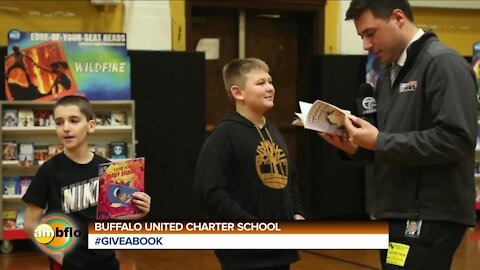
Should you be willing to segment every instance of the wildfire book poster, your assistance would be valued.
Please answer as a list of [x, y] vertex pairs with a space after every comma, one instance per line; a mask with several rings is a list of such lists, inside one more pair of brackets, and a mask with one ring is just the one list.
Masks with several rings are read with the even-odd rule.
[[144, 184], [145, 162], [144, 158], [134, 158], [99, 165], [99, 186], [97, 212], [97, 220], [106, 220], [125, 215], [139, 213], [139, 209], [131, 202], [133, 192], [144, 192]]
[[55, 100], [67, 95], [81, 95], [91, 100], [127, 100], [131, 98], [130, 83], [130, 61], [127, 53], [125, 33], [71, 33], [49, 32], [21, 32], [17, 30], [11, 30], [8, 35], [8, 42], [7, 55], [5, 59], [5, 95], [8, 100], [27, 100], [48, 101]]

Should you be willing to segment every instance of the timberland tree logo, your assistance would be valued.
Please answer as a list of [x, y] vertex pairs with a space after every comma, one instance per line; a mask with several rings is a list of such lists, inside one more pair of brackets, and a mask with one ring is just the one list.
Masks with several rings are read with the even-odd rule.
[[257, 173], [264, 185], [271, 188], [278, 189], [284, 189], [288, 182], [288, 161], [286, 156], [283, 150], [279, 146], [272, 142], [263, 140], [257, 148], [256, 165]]
[[75, 245], [77, 238], [81, 236], [81, 231], [79, 231], [75, 225], [67, 216], [59, 214], [53, 214], [45, 217], [39, 225], [34, 229], [34, 237], [42, 250], [52, 255], [59, 254], [63, 254], [71, 250]]

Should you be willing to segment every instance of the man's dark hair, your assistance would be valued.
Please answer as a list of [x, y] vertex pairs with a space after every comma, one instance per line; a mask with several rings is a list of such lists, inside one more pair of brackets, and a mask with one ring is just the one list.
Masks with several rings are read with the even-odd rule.
[[82, 113], [86, 116], [87, 120], [93, 120], [93, 110], [91, 105], [88, 99], [84, 97], [80, 96], [76, 96], [72, 95], [73, 96], [66, 96], [62, 98], [56, 102], [53, 109], [55, 110], [58, 106], [61, 106], [74, 105], [78, 107], [81, 113]]
[[402, 10], [406, 17], [412, 22], [414, 22], [413, 14], [412, 9], [408, 1], [409, 0], [352, 0], [350, 4], [349, 8], [346, 13], [346, 20], [355, 19], [367, 10], [371, 11], [375, 18], [379, 18], [381, 19], [388, 20], [394, 9], [398, 9]]

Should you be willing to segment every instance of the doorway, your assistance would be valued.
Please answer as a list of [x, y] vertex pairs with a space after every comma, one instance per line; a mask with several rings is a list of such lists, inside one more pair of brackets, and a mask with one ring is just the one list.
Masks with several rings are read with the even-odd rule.
[[[222, 76], [222, 67], [230, 60], [241, 56], [259, 58], [265, 61], [269, 66], [276, 92], [274, 109], [268, 112], [268, 116], [275, 126], [277, 126], [287, 142], [291, 156], [301, 173], [299, 184], [304, 203], [310, 201], [308, 197], [310, 164], [308, 141], [304, 140], [305, 131], [291, 125], [295, 112], [299, 111], [298, 100], [310, 100], [310, 60], [312, 55], [323, 53], [324, 1], [222, 1], [222, 5], [214, 1], [187, 1], [187, 47], [188, 51], [194, 51], [199, 40], [203, 38], [216, 38], [220, 40], [218, 59], [206, 60], [206, 132], [211, 131], [217, 122], [234, 109], [225, 92]], [[308, 205], [304, 204], [308, 210]]]

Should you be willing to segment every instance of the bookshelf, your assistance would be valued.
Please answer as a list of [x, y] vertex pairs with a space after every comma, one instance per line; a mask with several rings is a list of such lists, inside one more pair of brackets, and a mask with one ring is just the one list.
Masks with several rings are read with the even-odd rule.
[[[24, 143], [33, 143], [36, 151], [37, 146], [42, 146], [47, 150], [51, 146], [59, 143], [56, 136], [54, 123], [52, 123], [52, 118], [47, 122], [46, 126], [5, 126], [6, 110], [15, 111], [19, 112], [22, 109], [37, 111], [51, 111], [55, 102], [14, 101], [10, 102], [6, 101], [0, 101], [0, 118], [2, 121], [2, 128], [0, 132], [0, 138], [2, 142], [2, 154], [0, 161], [1, 166], [0, 173], [0, 181], [2, 185], [2, 197], [0, 201], [0, 213], [2, 213], [2, 221], [0, 224], [0, 240], [3, 240], [0, 249], [1, 253], [10, 253], [13, 249], [13, 244], [10, 240], [25, 239], [29, 239], [23, 228], [5, 229], [3, 217], [5, 211], [16, 211], [26, 207], [21, 198], [22, 194], [11, 194], [5, 195], [5, 185], [4, 181], [13, 181], [11, 179], [23, 179], [19, 177], [30, 177], [32, 179], [39, 167], [43, 164], [43, 160], [35, 160], [28, 165], [17, 160], [4, 160], [5, 156], [5, 147], [3, 143], [15, 143], [18, 151], [19, 144]], [[111, 122], [107, 123], [103, 123], [97, 122], [97, 127], [95, 132], [89, 135], [89, 142], [94, 152], [103, 147], [108, 153], [110, 143], [115, 142], [124, 142], [127, 148], [128, 157], [135, 157], [136, 153], [135, 144], [136, 144], [135, 131], [135, 103], [131, 100], [123, 101], [92, 101], [91, 103], [95, 114], [104, 116], [106, 114], [111, 115]], [[124, 116], [125, 121], [120, 122], [113, 118], [114, 114]], [[20, 123], [20, 115], [16, 121]], [[36, 123], [36, 119], [32, 119]], [[109, 154], [105, 157], [109, 158]]]

